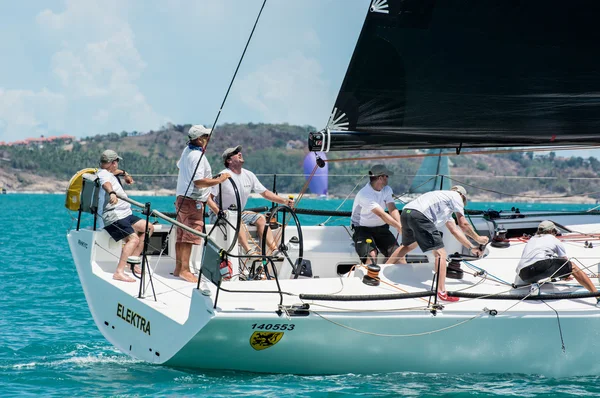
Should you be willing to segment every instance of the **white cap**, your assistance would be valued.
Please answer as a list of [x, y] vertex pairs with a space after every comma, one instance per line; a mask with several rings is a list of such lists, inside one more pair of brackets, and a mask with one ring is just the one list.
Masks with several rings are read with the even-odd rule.
[[541, 222], [538, 227], [538, 230], [544, 232], [551, 231], [553, 230], [557, 232], [560, 232], [553, 222], [548, 220]]
[[458, 185], [451, 187], [451, 190], [455, 191], [459, 193], [466, 198], [467, 198], [467, 193], [466, 189], [462, 186]]
[[190, 140], [194, 140], [205, 135], [211, 136], [210, 135], [212, 131], [212, 130], [207, 128], [202, 125], [192, 125], [188, 131], [188, 137]]

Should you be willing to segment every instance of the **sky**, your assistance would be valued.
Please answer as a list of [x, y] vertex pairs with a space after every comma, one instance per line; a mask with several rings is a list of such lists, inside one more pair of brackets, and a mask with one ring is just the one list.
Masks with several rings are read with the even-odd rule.
[[[0, 1], [0, 52], [3, 60], [0, 64], [0, 141], [10, 142], [24, 138], [67, 134], [79, 137], [125, 131], [149, 131], [170, 124], [213, 124], [263, 1], [259, 0], [29, 0], [20, 2]], [[268, 0], [219, 120], [219, 124], [229, 122], [256, 122], [310, 125], [321, 128], [326, 125], [369, 5], [369, 0]]]
[[[0, 1], [0, 141], [10, 142], [26, 138], [67, 134], [82, 138], [111, 132], [156, 130], [168, 124], [213, 124], [263, 1], [262, 0], [28, 0]], [[219, 123], [285, 123], [325, 128], [371, 0], [268, 0], [219, 119]], [[600, 156], [600, 150], [559, 152], [559, 156]]]

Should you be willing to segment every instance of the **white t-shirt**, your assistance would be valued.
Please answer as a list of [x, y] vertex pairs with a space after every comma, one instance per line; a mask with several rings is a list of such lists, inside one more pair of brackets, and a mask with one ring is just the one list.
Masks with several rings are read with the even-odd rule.
[[553, 235], [551, 234], [544, 234], [542, 235], [536, 235], [530, 238], [524, 249], [519, 263], [516, 270], [517, 274], [524, 268], [540, 260], [552, 258], [567, 258], [566, 250], [562, 242]]
[[104, 183], [109, 182], [112, 186], [113, 191], [119, 196], [126, 197], [127, 196], [117, 178], [110, 172], [105, 169], [100, 169], [97, 173], [100, 184], [98, 210], [98, 214], [102, 217], [98, 227], [102, 228], [107, 225], [109, 225], [132, 214], [131, 205], [127, 202], [119, 199], [115, 205], [110, 204], [110, 197], [107, 191], [102, 188]]
[[386, 209], [388, 203], [394, 203], [392, 196], [393, 191], [389, 186], [385, 186], [380, 192], [373, 189], [370, 183], [367, 183], [358, 193], [354, 199], [351, 218], [352, 225], [356, 226], [371, 227], [381, 226], [387, 224], [379, 216], [371, 211], [377, 208]]
[[[231, 176], [238, 190], [240, 197], [241, 211], [245, 208], [247, 202], [250, 194], [253, 191], [260, 194], [264, 193], [267, 189], [260, 182], [255, 175], [255, 174], [248, 170], [242, 168], [241, 173], [237, 174], [228, 168], [221, 171], [221, 173], [229, 173]], [[229, 208], [232, 204], [236, 204], [236, 197], [231, 182], [228, 180], [221, 184], [221, 193], [223, 201], [223, 205], [221, 208], [225, 210]], [[215, 202], [219, 203], [219, 185], [216, 185], [211, 188], [211, 192], [214, 196]]]
[[414, 200], [405, 205], [403, 209], [412, 209], [420, 212], [433, 222], [437, 229], [441, 228], [444, 224], [452, 219], [452, 214], [456, 212], [464, 215], [464, 207], [461, 195], [457, 192], [444, 190], [445, 191], [433, 191], [425, 193]]
[[[186, 146], [183, 151], [177, 165], [179, 169], [176, 192], [176, 196], [185, 196], [205, 202], [208, 198], [210, 192], [210, 188], [197, 188], [193, 182], [207, 178], [212, 178], [212, 171], [209, 163], [205, 156], [200, 160], [202, 154], [202, 150], [193, 150]], [[200, 163], [194, 175], [194, 171], [199, 161]]]

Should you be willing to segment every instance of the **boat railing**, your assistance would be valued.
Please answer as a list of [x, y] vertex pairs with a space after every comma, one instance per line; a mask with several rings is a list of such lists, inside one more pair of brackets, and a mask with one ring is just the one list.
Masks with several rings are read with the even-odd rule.
[[[204, 239], [204, 244], [202, 245], [204, 249], [203, 258], [200, 268], [200, 277], [198, 281], [197, 289], [201, 290], [200, 284], [203, 274], [217, 287], [217, 291], [214, 302], [214, 308], [216, 308], [220, 289], [230, 293], [271, 293], [280, 295], [280, 306], [282, 305], [284, 292], [282, 292], [276, 268], [272, 258], [268, 255], [237, 255], [228, 251], [219, 244], [210, 234], [206, 234], [195, 230], [157, 210], [152, 210], [150, 202], [142, 203], [127, 197], [119, 196], [119, 199], [123, 200], [138, 208], [143, 209], [142, 213], [147, 217], [144, 246], [142, 254], [142, 265], [141, 270], [139, 298], [142, 298], [145, 294], [145, 288], [143, 284], [144, 278], [148, 264], [146, 259], [147, 245], [149, 241], [148, 218], [152, 216], [159, 218], [172, 225], [185, 230]], [[242, 290], [224, 289], [221, 285], [222, 280], [221, 271], [223, 262], [227, 263], [227, 257], [240, 258], [240, 257], [257, 259], [261, 261], [270, 279], [274, 279], [277, 286], [277, 291], [259, 291], [261, 292]], [[154, 296], [155, 295], [150, 272], [148, 273]], [[217, 261], [211, 261], [212, 257], [207, 254], [211, 252]], [[265, 267], [269, 263], [272, 267]], [[273, 275], [268, 274], [271, 270]]]

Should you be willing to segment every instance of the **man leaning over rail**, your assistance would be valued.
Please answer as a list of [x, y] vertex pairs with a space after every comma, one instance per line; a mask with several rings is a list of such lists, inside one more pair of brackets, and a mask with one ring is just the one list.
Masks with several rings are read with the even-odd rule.
[[[596, 288], [590, 279], [578, 266], [574, 264], [568, 259], [564, 245], [556, 236], [559, 232], [554, 223], [547, 220], [540, 223], [535, 236], [531, 237], [524, 248], [521, 258], [516, 270], [517, 273], [522, 280], [527, 283], [536, 283], [545, 278], [552, 277], [567, 279], [571, 275], [583, 286], [590, 292], [597, 292]], [[600, 305], [600, 298], [597, 298], [597, 305]]]
[[[222, 157], [225, 168], [221, 173], [225, 173], [230, 174], [236, 185], [240, 196], [241, 216], [242, 223], [248, 225], [256, 226], [258, 236], [262, 238], [266, 223], [266, 219], [264, 215], [249, 211], [242, 211], [245, 207], [248, 199], [252, 191], [259, 193], [262, 197], [270, 201], [291, 207], [294, 205], [294, 200], [281, 197], [264, 187], [253, 172], [243, 168], [244, 160], [242, 152], [242, 145], [235, 146], [237, 147], [228, 148], [223, 152]], [[223, 203], [222, 209], [226, 210], [232, 205], [236, 204], [236, 197], [230, 182], [226, 182], [221, 185], [221, 195]], [[208, 202], [209, 206], [215, 215], [219, 212], [219, 186], [212, 187], [210, 198]], [[266, 235], [266, 247], [271, 251], [273, 256], [278, 256], [277, 244], [273, 236], [271, 228]], [[250, 253], [252, 249], [249, 244], [245, 233], [239, 233], [239, 242], [246, 253]]]
[[[113, 275], [113, 279], [128, 282], [135, 282], [135, 280], [124, 273], [128, 257], [134, 255], [139, 256], [143, 250], [146, 226], [146, 221], [132, 214], [131, 205], [127, 202], [118, 198], [127, 196], [115, 174], [122, 172], [118, 168], [119, 161], [123, 160], [114, 150], [105, 150], [102, 154], [100, 160], [100, 170], [96, 173], [104, 193], [99, 196], [98, 212], [102, 219], [105, 229], [115, 241], [125, 240], [116, 271]], [[150, 235], [155, 230], [151, 223], [148, 227]], [[131, 183], [133, 180], [125, 179]]]
[[[203, 232], [204, 222], [204, 204], [207, 200], [209, 195], [209, 188], [226, 180], [231, 176], [224, 172], [217, 178], [212, 178], [212, 171], [206, 156], [202, 156], [208, 142], [212, 130], [200, 125], [193, 125], [188, 131], [188, 142], [182, 153], [177, 165], [179, 169], [176, 192], [176, 200], [175, 204], [177, 217], [177, 221], [199, 232]], [[195, 284], [199, 280], [190, 270], [190, 258], [192, 245], [201, 245], [201, 237], [178, 227], [176, 241], [176, 264], [173, 275]]]
[[[369, 172], [369, 181], [357, 194], [354, 200], [351, 218], [353, 233], [352, 238], [355, 244], [355, 249], [364, 264], [369, 259], [376, 264], [377, 251], [381, 251], [388, 259], [398, 247], [397, 239], [388, 228], [391, 224], [398, 232], [402, 231], [399, 212], [396, 207], [392, 195], [392, 190], [388, 185], [389, 176], [394, 174], [383, 165], [379, 164], [373, 166]], [[385, 212], [384, 208], [388, 209], [389, 214]]]
[[[438, 297], [445, 301], [459, 301], [458, 297], [447, 296], [445, 287], [447, 254], [444, 245], [441, 232], [437, 229], [445, 224], [454, 237], [474, 254], [480, 257], [483, 253], [478, 246], [473, 246], [464, 234], [472, 238], [479, 244], [484, 244], [488, 243], [488, 237], [478, 235], [464, 216], [464, 207], [467, 201], [467, 192], [463, 186], [453, 186], [451, 190], [433, 191], [424, 194], [405, 205], [401, 214], [402, 232], [402, 246], [391, 256], [402, 258], [418, 245], [423, 252], [432, 251], [435, 258], [435, 270], [438, 275]], [[452, 217], [453, 213], [457, 216], [458, 227]]]

